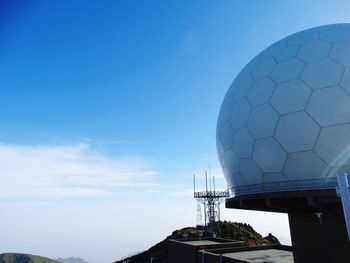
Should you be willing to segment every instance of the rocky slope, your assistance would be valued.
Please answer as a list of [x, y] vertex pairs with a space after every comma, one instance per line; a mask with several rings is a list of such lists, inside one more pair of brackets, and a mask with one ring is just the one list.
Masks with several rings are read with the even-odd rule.
[[[202, 237], [204, 236], [204, 231], [203, 227], [189, 227], [178, 230], [176, 230], [169, 236], [164, 240], [158, 243], [146, 251], [140, 253], [123, 259], [115, 262], [116, 263], [121, 263], [125, 262], [129, 260], [134, 263], [143, 263], [150, 262], [151, 256], [156, 262], [163, 263], [167, 263], [167, 239], [181, 238]], [[248, 246], [275, 244], [280, 244], [277, 238], [270, 234], [266, 237], [264, 237], [258, 233], [248, 224], [243, 223], [231, 222], [224, 221], [218, 223], [219, 230], [221, 233], [221, 237], [224, 238], [237, 240], [246, 241]]]
[[15, 253], [3, 253], [5, 254], [0, 254], [0, 263], [61, 263], [61, 262], [47, 258], [44, 257], [27, 254]]

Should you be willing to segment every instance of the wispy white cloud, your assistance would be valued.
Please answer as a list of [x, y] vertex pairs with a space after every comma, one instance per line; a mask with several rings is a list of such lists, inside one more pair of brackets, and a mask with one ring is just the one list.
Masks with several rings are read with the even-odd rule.
[[0, 197], [8, 199], [17, 198], [37, 198], [44, 199], [63, 198], [81, 196], [99, 196], [108, 195], [117, 192], [123, 188], [123, 190], [133, 188], [156, 185], [153, 180], [157, 173], [151, 167], [147, 160], [136, 158], [115, 158], [93, 151], [89, 144], [85, 143], [79, 144], [56, 146], [41, 145], [37, 146], [0, 145]]

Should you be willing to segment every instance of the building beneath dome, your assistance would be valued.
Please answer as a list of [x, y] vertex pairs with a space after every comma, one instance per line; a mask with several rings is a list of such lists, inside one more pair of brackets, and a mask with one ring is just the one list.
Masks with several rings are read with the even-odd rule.
[[337, 262], [341, 263], [350, 262], [350, 246], [342, 208], [342, 204], [334, 189], [326, 189], [324, 190], [297, 191], [295, 192], [291, 191], [237, 196], [226, 200], [226, 207], [229, 208], [288, 213], [294, 258], [295, 263], [303, 262]]
[[350, 24], [333, 24], [314, 28], [299, 32], [280, 40], [260, 53], [247, 64], [234, 80], [225, 97], [219, 115], [217, 127], [217, 146], [219, 159], [233, 197], [226, 200], [226, 207], [235, 208], [288, 213], [294, 254], [295, 263], [312, 262], [350, 262], [350, 248], [341, 200], [336, 191], [337, 183], [337, 174], [350, 172]]

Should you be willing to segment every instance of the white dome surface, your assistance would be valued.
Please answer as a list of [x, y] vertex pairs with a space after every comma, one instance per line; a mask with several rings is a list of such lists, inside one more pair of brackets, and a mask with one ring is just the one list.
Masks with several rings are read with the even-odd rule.
[[234, 80], [225, 97], [219, 115], [217, 127], [217, 144], [218, 154], [227, 182], [236, 195], [266, 192], [331, 188], [336, 187], [336, 172], [350, 172], [350, 24], [333, 24], [314, 28], [299, 32], [280, 40], [263, 51], [247, 64]]

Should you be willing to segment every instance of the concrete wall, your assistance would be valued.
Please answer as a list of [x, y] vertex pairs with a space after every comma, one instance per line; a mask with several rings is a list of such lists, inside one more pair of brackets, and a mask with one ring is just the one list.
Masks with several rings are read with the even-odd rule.
[[341, 204], [331, 204], [328, 208], [322, 207], [319, 211], [323, 213], [319, 221], [314, 212], [307, 211], [303, 212], [292, 212], [288, 214], [291, 233], [292, 242], [294, 250], [294, 259], [296, 263], [306, 263], [310, 262], [327, 263], [331, 262], [344, 263], [350, 262], [350, 244], [348, 239], [346, 227]]
[[193, 246], [183, 243], [172, 240], [168, 240], [168, 263], [192, 263], [196, 262], [197, 258], [197, 247]]
[[208, 239], [219, 243], [216, 244], [198, 245], [193, 245], [185, 243], [187, 241], [191, 241], [198, 240], [198, 238], [192, 238], [190, 239], [168, 240], [168, 263], [194, 263], [198, 261], [198, 251], [204, 249], [214, 249], [235, 247], [240, 246], [244, 246], [246, 242], [225, 239], [215, 238]]
[[[226, 207], [230, 208], [288, 213], [293, 250], [294, 260], [295, 263], [308, 263], [312, 262], [323, 263], [350, 263], [350, 244], [347, 235], [347, 231], [343, 213], [341, 200], [337, 195], [335, 189], [325, 189], [323, 190], [313, 190], [290, 192], [283, 192], [237, 196], [226, 200]], [[320, 220], [316, 217], [315, 213], [322, 213]]]
[[197, 252], [197, 263], [246, 263], [246, 261], [244, 261], [236, 259], [224, 257], [224, 256], [220, 259], [221, 254], [238, 252], [247, 251], [253, 251], [271, 249], [276, 249], [283, 250], [292, 251], [292, 248], [288, 246], [278, 245], [273, 245], [269, 246], [249, 247], [234, 247], [228, 248], [212, 249], [206, 250], [204, 254], [200, 251]]

